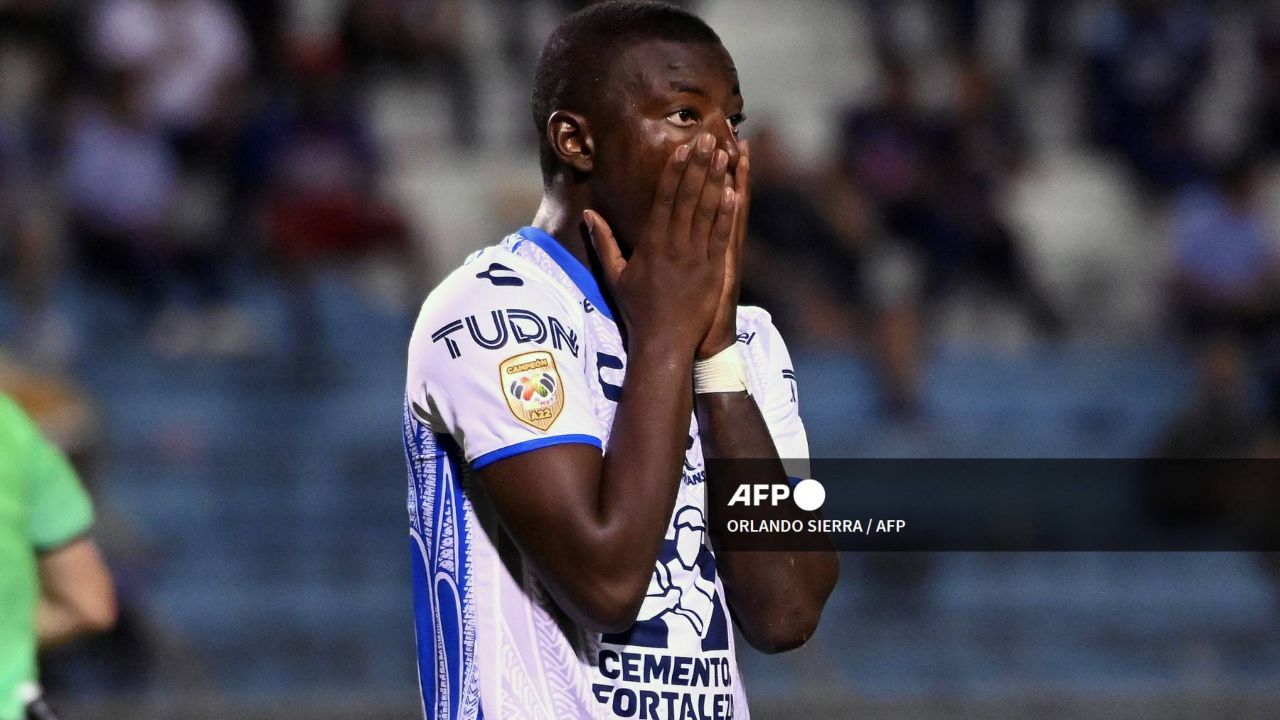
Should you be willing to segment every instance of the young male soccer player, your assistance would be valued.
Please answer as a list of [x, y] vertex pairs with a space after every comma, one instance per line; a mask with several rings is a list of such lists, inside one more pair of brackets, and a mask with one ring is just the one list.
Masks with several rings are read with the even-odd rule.
[[591, 7], [565, 20], [547, 42], [538, 63], [532, 113], [540, 135], [545, 197], [532, 225], [473, 255], [429, 295], [410, 343], [404, 429], [410, 473], [409, 496], [419, 668], [425, 715], [430, 718], [748, 718], [729, 618], [753, 646], [770, 653], [798, 647], [812, 634], [838, 572], [834, 553], [728, 552], [708, 528], [708, 507], [724, 507], [736, 478], [707, 476], [703, 458], [776, 458], [808, 455], [787, 351], [765, 311], [736, 305], [749, 175], [748, 149], [735, 137], [743, 105], [733, 62], [715, 34], [697, 17], [661, 3], [612, 2]]

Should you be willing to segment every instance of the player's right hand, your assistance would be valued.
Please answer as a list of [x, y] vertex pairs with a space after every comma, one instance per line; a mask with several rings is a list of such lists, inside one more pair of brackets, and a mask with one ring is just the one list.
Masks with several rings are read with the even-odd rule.
[[663, 344], [676, 350], [692, 352], [709, 330], [719, 303], [725, 272], [725, 256], [730, 246], [738, 194], [727, 181], [728, 153], [716, 148], [716, 138], [706, 132], [674, 151], [660, 175], [650, 215], [630, 258], [625, 260], [606, 221], [594, 210], [586, 210], [584, 216], [609, 289], [633, 341]]

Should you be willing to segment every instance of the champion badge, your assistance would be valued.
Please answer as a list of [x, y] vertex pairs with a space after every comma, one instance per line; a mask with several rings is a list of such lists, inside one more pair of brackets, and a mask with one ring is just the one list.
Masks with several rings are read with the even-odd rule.
[[514, 356], [503, 361], [499, 368], [500, 379], [508, 406], [517, 420], [545, 432], [555, 421], [563, 410], [564, 400], [561, 380], [550, 351], [533, 351]]

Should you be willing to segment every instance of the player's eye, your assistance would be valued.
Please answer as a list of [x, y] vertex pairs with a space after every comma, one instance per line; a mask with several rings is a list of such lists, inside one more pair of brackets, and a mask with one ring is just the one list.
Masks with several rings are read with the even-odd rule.
[[678, 127], [690, 127], [696, 124], [698, 118], [696, 114], [693, 110], [685, 108], [672, 112], [666, 118]]
[[735, 137], [739, 134], [740, 126], [747, 120], [747, 116], [742, 113], [737, 113], [729, 116], [728, 120], [733, 130]]

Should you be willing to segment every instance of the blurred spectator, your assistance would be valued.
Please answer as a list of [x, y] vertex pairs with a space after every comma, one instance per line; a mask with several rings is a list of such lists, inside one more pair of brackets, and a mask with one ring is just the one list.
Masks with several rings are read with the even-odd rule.
[[842, 167], [847, 179], [868, 195], [879, 210], [887, 233], [910, 244], [925, 266], [925, 293], [932, 301], [948, 295], [965, 281], [976, 281], [979, 290], [1013, 301], [1024, 309], [1035, 328], [1047, 333], [1059, 333], [1062, 321], [1038, 288], [1021, 249], [1022, 242], [1004, 217], [1003, 202], [1009, 176], [1019, 163], [1025, 132], [1013, 101], [998, 88], [990, 72], [975, 58], [957, 68], [957, 89], [953, 111], [935, 117], [918, 105], [913, 68], [895, 59], [885, 67], [883, 95], [876, 105], [849, 114], [843, 126]]
[[1017, 102], [979, 57], [972, 56], [957, 64], [954, 108], [940, 123], [940, 138], [933, 161], [936, 168], [935, 206], [940, 216], [940, 233], [951, 237], [938, 243], [944, 247], [956, 243], [959, 263], [950, 267], [970, 275], [983, 291], [1013, 302], [1026, 313], [1033, 326], [1047, 335], [1062, 332], [1064, 322], [1039, 286], [1022, 248], [1025, 244], [1006, 217], [1007, 191], [1012, 176], [1020, 169], [1027, 151], [1027, 131]]
[[349, 4], [341, 26], [342, 41], [353, 69], [361, 75], [374, 71], [397, 71], [414, 78], [426, 75], [443, 82], [450, 96], [450, 114], [454, 142], [462, 148], [474, 148], [478, 142], [479, 120], [474, 72], [464, 44], [463, 4], [457, 0], [358, 0]]
[[[946, 2], [930, 3], [925, 6], [932, 14], [933, 35], [944, 49], [953, 53], [968, 54], [977, 49], [982, 16], [982, 3], [978, 0], [950, 0]], [[913, 4], [884, 0], [863, 0], [866, 21], [870, 27], [877, 58], [883, 62], [909, 54], [910, 44], [905, 37], [903, 15], [921, 9]]]
[[54, 231], [51, 225], [52, 218], [44, 212], [46, 208], [36, 205], [24, 208], [16, 204], [1, 211], [7, 216], [0, 216], [0, 277], [13, 294], [12, 300], [18, 316], [19, 346], [24, 355], [36, 360], [58, 364], [66, 360], [73, 349], [74, 342], [68, 321], [54, 309], [51, 299], [57, 263]]
[[178, 158], [160, 128], [141, 111], [138, 76], [122, 69], [103, 81], [102, 97], [88, 101], [74, 113], [68, 128], [64, 180], [75, 252], [86, 275], [130, 297], [162, 350], [180, 354], [197, 351], [240, 352], [246, 348], [249, 333], [244, 320], [227, 306], [227, 289], [210, 246], [183, 242], [174, 225], [179, 177]]
[[1026, 0], [1024, 31], [1024, 46], [1025, 56], [1034, 67], [1043, 68], [1061, 57], [1069, 39], [1063, 28], [1069, 28], [1078, 0]]
[[[802, 175], [788, 162], [788, 154], [775, 130], [766, 127], [752, 134], [750, 140], [752, 187], [749, 227], [753, 249], [744, 260], [747, 264], [745, 293], [749, 302], [769, 308], [781, 326], [810, 342], [829, 344], [847, 341], [853, 331], [851, 320], [865, 309], [866, 300], [858, 247], [847, 246], [817, 207], [813, 179]], [[797, 278], [805, 278], [817, 282], [797, 282]]]
[[[110, 94], [128, 94], [128, 101], [113, 96], [115, 131], [123, 138], [126, 124], [131, 126], [133, 147], [117, 151], [107, 147], [117, 139], [106, 134], [105, 115], [91, 116], [76, 130], [91, 133], [87, 139], [72, 137], [69, 142], [84, 162], [95, 152], [97, 160], [116, 161], [115, 152], [147, 160], [131, 177], [133, 200], [144, 202], [130, 210], [126, 201], [116, 202], [117, 210], [131, 212], [144, 227], [128, 252], [120, 250], [127, 243], [105, 242], [102, 233], [134, 233], [136, 229], [99, 221], [81, 202], [77, 225], [82, 248], [101, 258], [103, 246], [116, 248], [104, 274], [121, 271], [138, 287], [145, 311], [159, 321], [155, 338], [166, 351], [178, 354], [200, 351], [233, 354], [251, 351], [257, 343], [251, 321], [230, 304], [227, 267], [235, 249], [234, 221], [227, 184], [231, 143], [242, 121], [246, 80], [252, 62], [251, 47], [238, 14], [225, 0], [104, 0], [91, 12], [87, 38], [91, 55], [109, 79]], [[193, 292], [197, 313], [191, 316], [175, 301], [180, 279]], [[95, 192], [83, 185], [72, 189], [84, 199]], [[74, 159], [68, 159], [73, 171], [78, 169]]]
[[66, 197], [76, 235], [76, 244], [87, 271], [135, 296], [145, 316], [152, 319], [161, 312], [168, 298], [164, 285], [169, 273], [161, 269], [170, 259], [170, 223], [178, 177], [178, 162], [159, 125], [142, 112], [138, 76], [128, 71], [117, 71], [104, 82], [101, 97], [88, 101], [74, 112], [68, 128], [65, 173]]
[[75, 19], [68, 4], [54, 0], [15, 0], [0, 4], [0, 277], [4, 277], [19, 315], [19, 343], [24, 353], [43, 362], [61, 362], [71, 353], [73, 342], [69, 323], [52, 306], [51, 295], [58, 262], [59, 217], [56, 186], [47, 159], [56, 149], [60, 118], [71, 79], [81, 66], [76, 40]]
[[[1154, 458], [1182, 460], [1224, 459], [1233, 461], [1242, 459], [1275, 460], [1277, 432], [1273, 417], [1270, 428], [1250, 386], [1249, 361], [1237, 336], [1223, 332], [1201, 339], [1198, 361], [1199, 381], [1195, 395], [1162, 433], [1155, 448]], [[1241, 534], [1241, 541], [1257, 547], [1274, 547], [1275, 517], [1279, 507], [1271, 464], [1234, 462], [1220, 465], [1212, 486], [1194, 482], [1179, 484], [1179, 472], [1167, 470], [1150, 476], [1146, 490], [1150, 512], [1163, 525], [1186, 533], [1214, 521]], [[1256, 558], [1273, 583], [1280, 580], [1280, 554], [1262, 551]]]
[[1030, 150], [1027, 124], [1016, 97], [979, 55], [970, 55], [960, 59], [954, 66], [955, 74], [952, 111], [947, 114], [944, 124], [954, 137], [950, 139], [956, 160], [967, 169], [969, 174], [983, 178], [991, 185], [1005, 185], [1013, 174], [1020, 170]]
[[282, 41], [286, 11], [286, 3], [282, 0], [230, 0], [240, 16], [249, 44], [252, 48], [252, 68], [254, 76], [261, 79], [276, 77], [280, 70], [280, 61], [283, 54]]
[[[0, 3], [0, 52], [6, 71], [0, 78], [4, 92], [0, 94], [0, 103], [8, 120], [14, 120], [18, 114], [27, 117], [53, 114], [58, 109], [76, 75], [84, 72], [84, 62], [77, 36], [79, 17], [77, 4], [66, 0], [9, 0]], [[41, 128], [30, 127], [30, 131], [39, 132]]]
[[1218, 335], [1207, 339], [1198, 360], [1200, 376], [1199, 389], [1187, 407], [1165, 432], [1157, 446], [1155, 457], [1192, 459], [1205, 458], [1249, 458], [1257, 451], [1264, 429], [1261, 417], [1248, 392], [1247, 362], [1236, 339], [1226, 335]]
[[1258, 341], [1262, 335], [1275, 331], [1280, 307], [1280, 250], [1275, 233], [1260, 210], [1257, 195], [1260, 167], [1256, 156], [1243, 155], [1225, 164], [1213, 185], [1202, 185], [1185, 191], [1174, 206], [1172, 224], [1174, 243], [1174, 304], [1183, 328], [1194, 338], [1225, 332], [1247, 341]]
[[248, 126], [237, 151], [240, 185], [260, 209], [268, 251], [287, 288], [301, 357], [324, 356], [319, 311], [314, 294], [314, 272], [327, 260], [349, 260], [383, 250], [396, 255], [399, 269], [414, 278], [413, 292], [417, 295], [427, 272], [399, 212], [379, 195], [377, 151], [367, 121], [356, 102], [343, 57], [336, 45], [321, 42], [295, 45], [288, 63], [295, 81], [290, 91], [269, 104]]
[[754, 249], [745, 257], [744, 302], [763, 304], [774, 313], [780, 326], [805, 343], [824, 345], [843, 344], [856, 335], [870, 347], [881, 388], [884, 409], [894, 417], [908, 418], [918, 410], [920, 340], [918, 292], [910, 265], [883, 237], [867, 199], [839, 177], [813, 177], [797, 171], [776, 132], [766, 126], [750, 138], [752, 169], [752, 199], [749, 224]]
[[1211, 19], [1204, 3], [1197, 0], [1113, 0], [1094, 10], [1085, 26], [1087, 127], [1092, 141], [1119, 154], [1149, 190], [1164, 193], [1196, 178], [1200, 161], [1188, 114], [1209, 68]]
[[1280, 13], [1273, 13], [1272, 17], [1266, 18], [1260, 27], [1256, 47], [1256, 55], [1260, 70], [1259, 84], [1255, 90], [1255, 102], [1252, 111], [1252, 124], [1253, 144], [1274, 157], [1280, 155]]
[[216, 124], [249, 69], [250, 48], [237, 14], [222, 0], [103, 0], [91, 24], [90, 41], [97, 58], [110, 70], [129, 70], [138, 76], [143, 114], [157, 121], [178, 142], [180, 151], [199, 153], [203, 134]]
[[1255, 358], [1252, 371], [1262, 375], [1272, 424], [1280, 428], [1280, 362], [1277, 358], [1277, 344], [1280, 340], [1280, 241], [1258, 204], [1259, 162], [1254, 154], [1244, 154], [1224, 164], [1213, 185], [1190, 188], [1180, 197], [1173, 210], [1172, 229], [1174, 238], [1173, 305], [1182, 329], [1193, 342], [1216, 337], [1215, 344], [1232, 343], [1247, 357]]
[[930, 156], [937, 132], [917, 101], [914, 72], [904, 61], [892, 60], [885, 65], [881, 78], [882, 90], [880, 98], [870, 107], [855, 110], [847, 115], [843, 123], [840, 148], [841, 167], [850, 181], [878, 207], [888, 231], [897, 237], [922, 238], [932, 234], [933, 217], [927, 205], [927, 185]]

